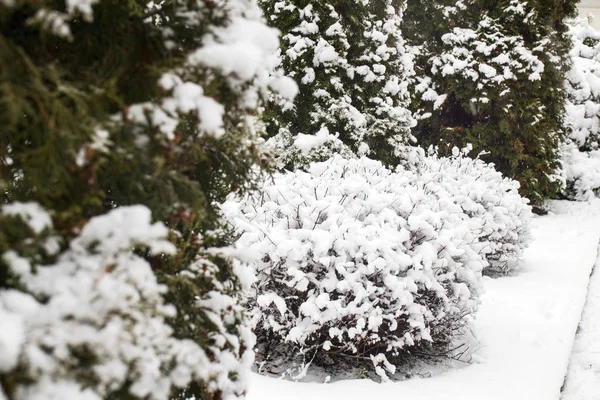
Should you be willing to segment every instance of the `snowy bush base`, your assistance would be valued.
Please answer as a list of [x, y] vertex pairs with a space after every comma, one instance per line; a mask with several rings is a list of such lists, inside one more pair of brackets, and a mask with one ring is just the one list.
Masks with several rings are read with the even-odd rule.
[[339, 139], [339, 135], [332, 135], [327, 128], [322, 128], [314, 135], [310, 135], [299, 133], [295, 135], [285, 129], [280, 129], [280, 132], [265, 143], [265, 146], [273, 156], [273, 165], [280, 170], [286, 169], [293, 170], [306, 168], [311, 162], [321, 162], [326, 161], [337, 154], [347, 159], [356, 158], [356, 156], [350, 147], [345, 144]]
[[[385, 376], [378, 375], [370, 359], [354, 357], [348, 357], [321, 352], [311, 361], [310, 355], [297, 354], [287, 358], [265, 360], [261, 358], [260, 345], [257, 349], [258, 359], [253, 368], [254, 373], [270, 378], [292, 382], [313, 383], [326, 383], [345, 382], [356, 379], [365, 379], [377, 382], [395, 382], [435, 376], [448, 371], [466, 367], [477, 360], [476, 351], [482, 344], [475, 334], [473, 327], [474, 321], [469, 320], [465, 328], [456, 333], [450, 342], [433, 346], [423, 346], [413, 351], [406, 351], [398, 358], [390, 358], [395, 372], [385, 371]], [[252, 386], [249, 394], [252, 395], [252, 389], [256, 386]]]

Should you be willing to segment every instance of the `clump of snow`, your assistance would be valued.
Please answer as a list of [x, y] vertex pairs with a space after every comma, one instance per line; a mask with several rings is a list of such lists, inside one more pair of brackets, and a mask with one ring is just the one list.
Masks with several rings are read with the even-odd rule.
[[5, 215], [14, 216], [18, 216], [22, 218], [22, 220], [26, 222], [33, 232], [37, 234], [41, 233], [44, 229], [52, 227], [52, 221], [50, 216], [38, 203], [32, 202], [28, 202], [24, 203], [20, 202], [15, 202], [6, 204], [1, 207], [1, 213]]
[[571, 70], [566, 74], [565, 87], [568, 96], [565, 108], [565, 122], [570, 131], [569, 135], [562, 148], [564, 172], [567, 183], [565, 194], [569, 197], [578, 200], [588, 200], [594, 197], [600, 187], [600, 67], [598, 63], [600, 59], [600, 31], [591, 26], [586, 19], [578, 19], [571, 24], [570, 31], [573, 47], [570, 53], [572, 63]]
[[[244, 375], [252, 360], [252, 352], [247, 352], [242, 363], [224, 344], [230, 341], [253, 344], [251, 336], [238, 339], [220, 335], [218, 328], [223, 323], [220, 315], [227, 315], [236, 305], [231, 297], [212, 291], [198, 300], [198, 306], [207, 309], [217, 329], [213, 344], [204, 349], [192, 340], [176, 338], [166, 319], [175, 316], [176, 310], [164, 301], [166, 286], [158, 283], [150, 265], [135, 249], [143, 249], [158, 258], [175, 252], [175, 246], [165, 238], [170, 231], [161, 223], [152, 223], [150, 210], [143, 206], [118, 207], [108, 213], [91, 219], [52, 264], [38, 265], [12, 249], [2, 255], [3, 262], [20, 282], [20, 289], [0, 289], [0, 373], [9, 374], [18, 368], [15, 387], [3, 388], [9, 399], [19, 400], [67, 398], [71, 400], [99, 400], [123, 390], [134, 399], [168, 400], [173, 388], [184, 388], [192, 381], [208, 382], [210, 388], [232, 395], [245, 389]], [[27, 218], [33, 209], [39, 215], [46, 215], [39, 205], [13, 204], [3, 207], [3, 211]], [[242, 378], [235, 383], [226, 377], [233, 373]], [[212, 267], [205, 262], [204, 275]]]
[[0, 373], [5, 373], [13, 369], [17, 366], [21, 347], [23, 344], [25, 334], [23, 321], [19, 315], [8, 312], [0, 307], [0, 319], [2, 322], [2, 333], [0, 336]]
[[312, 162], [316, 162], [325, 161], [337, 154], [341, 155], [345, 158], [354, 158], [356, 157], [352, 149], [341, 141], [338, 134], [332, 135], [327, 128], [323, 127], [315, 135], [311, 135], [299, 133], [294, 136], [288, 129], [281, 129], [277, 135], [271, 138], [265, 143], [265, 147], [273, 156], [273, 164], [280, 169], [286, 168], [292, 170], [300, 168], [304, 168]]
[[[93, 19], [93, 6], [99, 0], [65, 0], [66, 7], [65, 11], [44, 7], [38, 9], [34, 16], [28, 19], [27, 23], [31, 25], [38, 25], [43, 29], [50, 33], [68, 40], [73, 40], [71, 29], [69, 23], [73, 20], [80, 18], [91, 23]], [[9, 2], [10, 7], [14, 5], [14, 2]]]
[[469, 217], [458, 202], [444, 191], [441, 184], [404, 168], [394, 173], [378, 162], [365, 158], [348, 160], [336, 155], [328, 161], [310, 164], [305, 172], [277, 174], [263, 185], [261, 194], [230, 199], [223, 206], [224, 212], [240, 234], [236, 247], [259, 253], [262, 260], [253, 263], [257, 277], [251, 302], [253, 319], [259, 345], [257, 352], [261, 360], [289, 356], [315, 357], [321, 354], [371, 358], [379, 376], [393, 373], [390, 362], [403, 351], [420, 346], [429, 346], [445, 342], [466, 323], [466, 317], [476, 311], [482, 270], [487, 264], [485, 257], [487, 249], [478, 242], [484, 221]]
[[[227, 126], [243, 124], [249, 133], [255, 131], [253, 118], [241, 118], [235, 113], [227, 113], [225, 108], [233, 106], [241, 110], [256, 110], [264, 100], [275, 94], [289, 102], [297, 93], [297, 84], [284, 74], [279, 65], [280, 61], [277, 55], [279, 48], [279, 31], [266, 25], [261, 11], [255, 1], [237, 0], [218, 3], [218, 14], [227, 15], [211, 26], [201, 39], [199, 46], [187, 55], [185, 64], [179, 70], [166, 72], [157, 83], [168, 94], [158, 102], [143, 103], [129, 107], [127, 119], [137, 123], [154, 127], [169, 140], [173, 140], [182, 116], [193, 115], [197, 121], [196, 127], [199, 136], [221, 138], [229, 132]], [[179, 14], [189, 16], [191, 26], [207, 18], [205, 7], [198, 5], [191, 7], [183, 2], [175, 6], [180, 8]], [[235, 94], [235, 104], [230, 104], [211, 93], [215, 79], [219, 79], [230, 92]], [[164, 33], [167, 41], [176, 39], [168, 28]]]

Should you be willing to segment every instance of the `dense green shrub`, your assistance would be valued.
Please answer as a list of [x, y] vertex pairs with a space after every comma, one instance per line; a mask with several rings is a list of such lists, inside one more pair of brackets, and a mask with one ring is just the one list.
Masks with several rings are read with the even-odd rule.
[[564, 99], [563, 80], [568, 67], [568, 51], [571, 46], [564, 19], [576, 14], [576, 1], [530, 1], [512, 0], [494, 1], [478, 0], [456, 1], [418, 1], [408, 0], [403, 31], [407, 42], [419, 48], [420, 53], [417, 59], [413, 109], [418, 115], [419, 122], [415, 133], [419, 144], [426, 148], [432, 144], [448, 151], [455, 146], [462, 147], [469, 143], [473, 144], [474, 154], [487, 151], [483, 159], [494, 163], [497, 169], [509, 177], [521, 181], [521, 193], [538, 206], [545, 198], [556, 196], [561, 190], [559, 144], [564, 135], [563, 117]]
[[[323, 141], [343, 143], [349, 151], [389, 163], [397, 163], [400, 147], [411, 139], [410, 129], [414, 122], [408, 107], [407, 77], [412, 74], [412, 59], [401, 36], [403, 0], [376, 0], [367, 2], [355, 0], [307, 2], [303, 0], [260, 1], [270, 24], [282, 31], [281, 66], [299, 85], [299, 93], [293, 104], [275, 98], [266, 115], [265, 121], [276, 148], [287, 152], [300, 135], [320, 135]], [[300, 160], [286, 153], [283, 157], [285, 167], [296, 168]], [[320, 155], [325, 160], [341, 147], [334, 144], [331, 151]]]

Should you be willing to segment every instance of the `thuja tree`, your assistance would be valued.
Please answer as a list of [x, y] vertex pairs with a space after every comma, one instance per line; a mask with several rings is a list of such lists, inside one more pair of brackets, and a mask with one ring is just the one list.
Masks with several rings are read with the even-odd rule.
[[[274, 99], [265, 117], [268, 132], [273, 138], [279, 151], [284, 150], [284, 166], [293, 168], [298, 162], [298, 153], [315, 151], [324, 159], [332, 153], [318, 151], [324, 147], [353, 154], [367, 155], [390, 164], [398, 160], [400, 146], [410, 140], [411, 115], [407, 107], [409, 99], [405, 78], [412, 73], [412, 61], [399, 32], [403, 2], [398, 0], [379, 0], [371, 1], [349, 0], [312, 2], [301, 0], [265, 1], [260, 2], [270, 23], [282, 32], [281, 63], [283, 69], [299, 84], [299, 93], [293, 103]], [[317, 136], [317, 141], [306, 140], [304, 135]]]
[[573, 45], [570, 55], [572, 60], [572, 67], [565, 80], [565, 88], [568, 97], [565, 108], [565, 120], [569, 130], [568, 138], [563, 145], [563, 154], [566, 183], [564, 196], [577, 200], [586, 200], [596, 197], [599, 192], [600, 182], [600, 98], [599, 87], [597, 83], [600, 76], [600, 70], [598, 62], [600, 51], [600, 31], [593, 27], [587, 19], [581, 18], [570, 23], [570, 33]]
[[0, 0], [0, 185], [0, 399], [122, 399], [225, 398], [245, 392], [245, 376], [253, 359], [253, 339], [237, 296], [248, 283], [239, 264], [222, 254], [228, 241], [216, 204], [232, 191], [242, 191], [251, 186], [251, 167], [264, 159], [256, 144], [254, 114], [271, 87], [294, 89], [270, 69], [277, 61], [278, 33], [262, 23], [262, 13], [253, 0], [152, 2], [144, 0], [50, 0], [46, 1]]
[[520, 181], [522, 194], [528, 197], [535, 204], [540, 204], [544, 199], [557, 195], [561, 187], [558, 146], [564, 134], [563, 119], [564, 92], [562, 83], [568, 66], [568, 52], [570, 43], [566, 34], [565, 18], [576, 14], [575, 1], [527, 1], [513, 0], [497, 1], [469, 0], [446, 2], [423, 2], [409, 1], [405, 19], [407, 23], [403, 28], [408, 41], [419, 48], [417, 75], [423, 76], [415, 81], [413, 109], [418, 115], [419, 122], [416, 133], [420, 144], [426, 147], [430, 145], [438, 146], [441, 151], [471, 143], [476, 154], [486, 150], [485, 160], [493, 162], [505, 175]]

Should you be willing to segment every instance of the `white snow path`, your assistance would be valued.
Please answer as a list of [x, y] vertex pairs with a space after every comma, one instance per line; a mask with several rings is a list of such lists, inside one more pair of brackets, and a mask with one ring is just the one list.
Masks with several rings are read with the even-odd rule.
[[600, 253], [590, 281], [587, 300], [574, 345], [566, 381], [561, 400], [597, 400], [600, 395]]
[[525, 254], [525, 266], [517, 276], [485, 280], [486, 292], [475, 324], [476, 332], [482, 346], [476, 353], [482, 362], [460, 369], [452, 370], [434, 377], [381, 384], [368, 380], [349, 380], [326, 384], [289, 382], [253, 374], [253, 380], [248, 395], [249, 400], [311, 399], [346, 400], [373, 398], [381, 399], [440, 400], [538, 400], [559, 399], [576, 331], [585, 301], [590, 272], [596, 259], [597, 247], [600, 237], [600, 201], [589, 203], [553, 202], [554, 214], [535, 218], [533, 222], [533, 242]]

